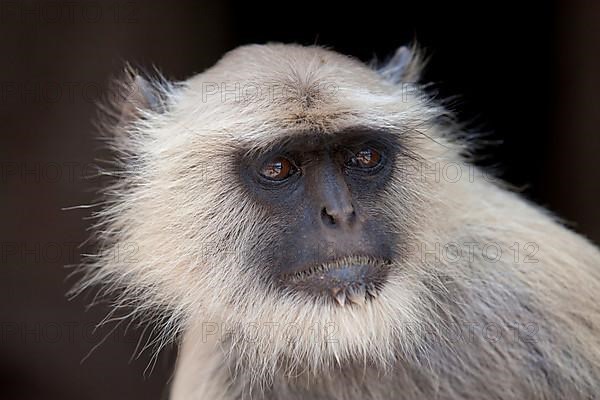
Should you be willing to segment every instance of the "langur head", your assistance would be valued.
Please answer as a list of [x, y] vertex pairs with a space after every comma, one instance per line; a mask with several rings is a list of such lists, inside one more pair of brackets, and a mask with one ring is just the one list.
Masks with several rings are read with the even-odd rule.
[[142, 313], [155, 311], [167, 316], [164, 329], [168, 336], [202, 324], [230, 346], [227, 354], [265, 374], [282, 367], [291, 373], [300, 369], [316, 372], [349, 360], [363, 360], [382, 367], [420, 345], [414, 326], [430, 323], [437, 301], [431, 288], [441, 279], [415, 258], [414, 243], [433, 240], [444, 219], [444, 208], [434, 204], [439, 184], [412, 172], [417, 163], [459, 158], [453, 142], [447, 139], [448, 123], [442, 123], [445, 111], [426, 96], [416, 83], [421, 62], [416, 52], [403, 47], [380, 69], [319, 47], [272, 44], [240, 47], [224, 56], [215, 66], [177, 85], [162, 80], [146, 80], [134, 75], [125, 86], [132, 89], [120, 105], [113, 142], [118, 158], [114, 184], [106, 190], [106, 203], [99, 215], [98, 233], [103, 247], [88, 268], [87, 284], [99, 282], [121, 290], [122, 304], [131, 304]]

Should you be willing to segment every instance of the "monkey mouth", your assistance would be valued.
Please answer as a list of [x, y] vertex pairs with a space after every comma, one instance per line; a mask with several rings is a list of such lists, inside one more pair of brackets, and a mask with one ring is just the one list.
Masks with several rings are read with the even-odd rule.
[[339, 306], [352, 305], [363, 305], [366, 301], [376, 298], [385, 282], [391, 261], [387, 260], [361, 256], [353, 256], [311, 266], [283, 277], [284, 285], [291, 289], [303, 291], [329, 299]]

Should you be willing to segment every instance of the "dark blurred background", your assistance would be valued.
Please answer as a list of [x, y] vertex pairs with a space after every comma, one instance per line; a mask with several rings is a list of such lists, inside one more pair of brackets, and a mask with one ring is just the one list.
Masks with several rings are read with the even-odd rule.
[[406, 1], [388, 5], [372, 1], [337, 6], [299, 1], [261, 7], [253, 2], [151, 1], [1, 1], [0, 11], [0, 399], [156, 399], [164, 397], [174, 358], [170, 348], [153, 363], [148, 350], [132, 361], [141, 330], [105, 327], [93, 334], [94, 325], [106, 315], [109, 307], [101, 305], [85, 310], [90, 298], [65, 299], [65, 293], [72, 283], [64, 266], [80, 262], [78, 246], [87, 236], [89, 210], [61, 211], [65, 207], [95, 202], [94, 182], [87, 179], [100, 148], [93, 123], [111, 78], [119, 75], [126, 61], [145, 67], [155, 66], [171, 79], [183, 79], [212, 65], [226, 51], [244, 43], [274, 41], [323, 44], [366, 61], [391, 55], [397, 46], [417, 40], [432, 56], [424, 79], [436, 82], [435, 89], [442, 97], [460, 95], [453, 103], [472, 128], [486, 133], [491, 145], [481, 151], [484, 165], [500, 166], [501, 176], [523, 190], [526, 196], [563, 216], [572, 227], [598, 243], [600, 239], [600, 173], [597, 167], [600, 150], [600, 2], [583, 0], [459, 2]]

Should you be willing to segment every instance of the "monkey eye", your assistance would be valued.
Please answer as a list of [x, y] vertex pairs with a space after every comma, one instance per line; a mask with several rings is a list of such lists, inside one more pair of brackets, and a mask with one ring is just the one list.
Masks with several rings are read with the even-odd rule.
[[298, 171], [292, 161], [282, 156], [278, 156], [266, 162], [262, 167], [259, 173], [264, 177], [270, 180], [277, 181], [281, 181], [286, 179]]
[[350, 167], [363, 168], [367, 169], [377, 167], [381, 162], [382, 157], [380, 153], [376, 150], [372, 148], [368, 147], [362, 149], [356, 153], [351, 156], [349, 160], [345, 163]]

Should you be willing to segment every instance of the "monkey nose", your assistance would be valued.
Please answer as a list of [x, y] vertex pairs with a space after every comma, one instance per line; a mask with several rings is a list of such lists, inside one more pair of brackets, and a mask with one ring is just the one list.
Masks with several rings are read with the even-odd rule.
[[321, 219], [324, 225], [329, 227], [344, 226], [352, 226], [356, 219], [356, 213], [354, 209], [351, 204], [344, 207], [323, 207], [321, 211]]

